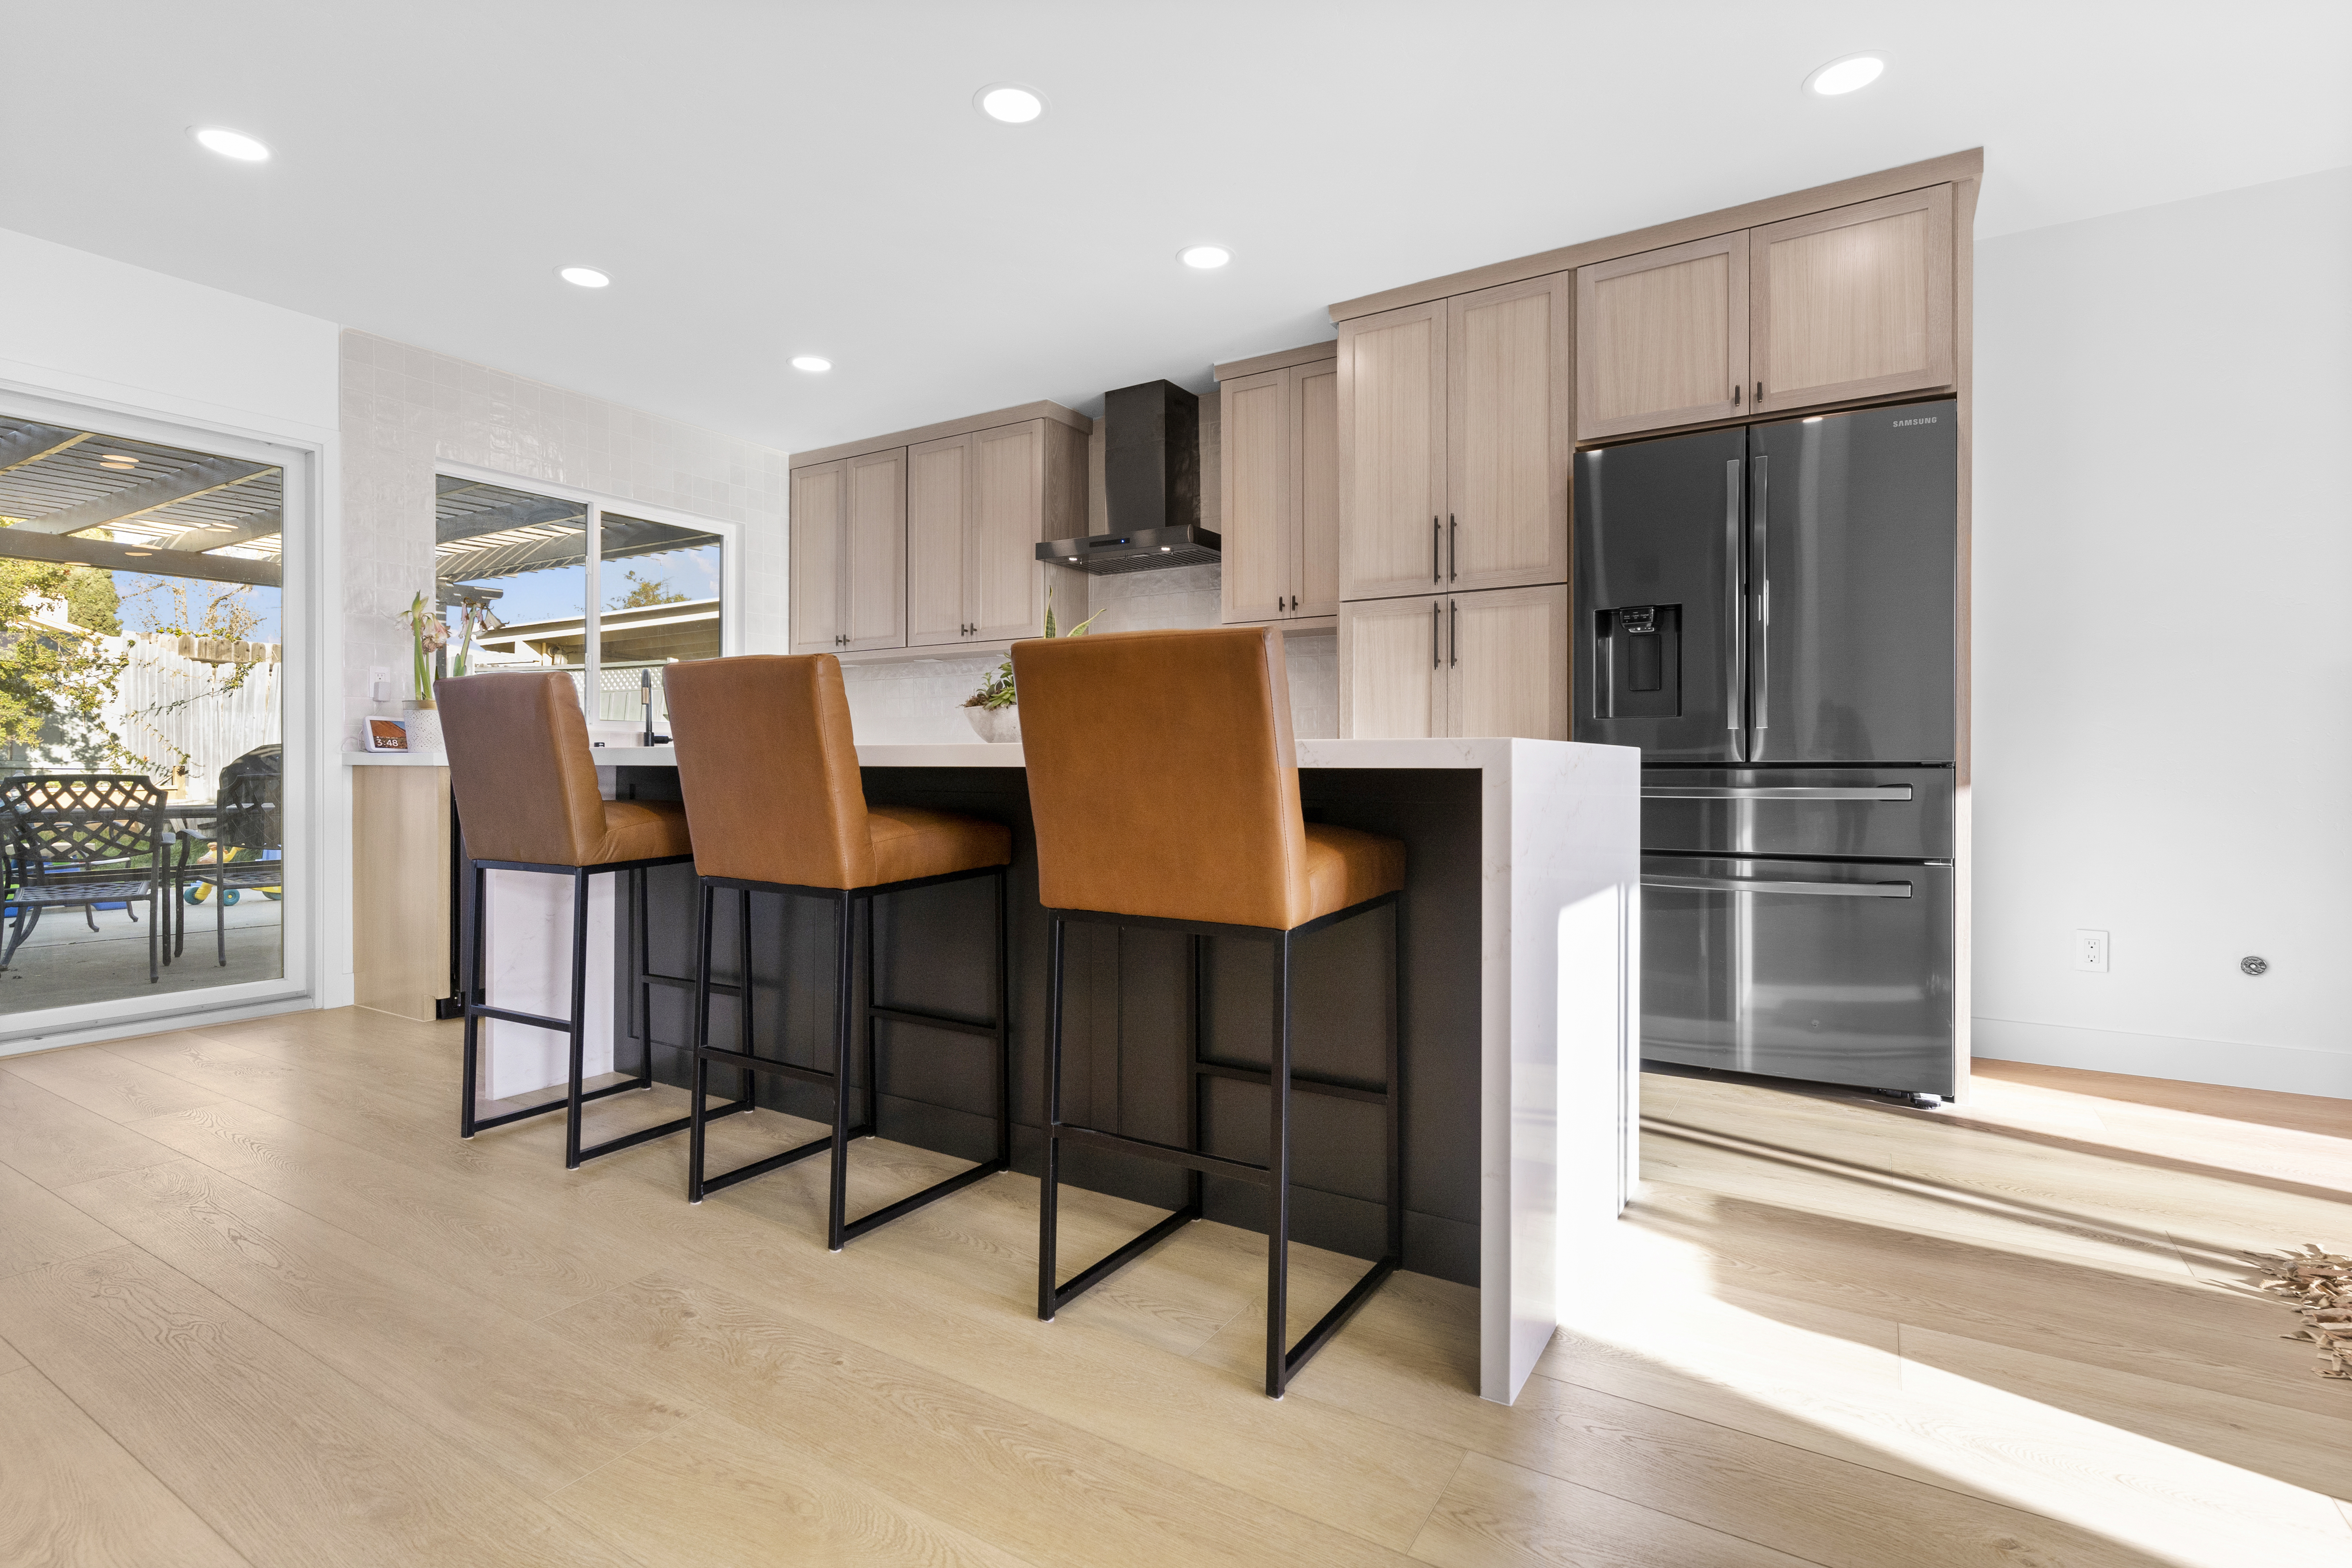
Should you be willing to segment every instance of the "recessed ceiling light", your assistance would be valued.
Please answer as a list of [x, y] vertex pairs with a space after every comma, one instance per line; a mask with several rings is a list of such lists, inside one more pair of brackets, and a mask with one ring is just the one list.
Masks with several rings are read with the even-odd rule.
[[1004, 123], [1019, 124], [1035, 121], [1042, 113], [1045, 105], [1042, 96], [1034, 89], [1015, 84], [1006, 83], [983, 88], [975, 96], [975, 106], [987, 117]]
[[611, 281], [609, 275], [596, 268], [579, 266], [569, 266], [558, 269], [558, 276], [564, 281], [584, 289], [601, 289], [608, 286]]
[[1838, 96], [1854, 91], [1874, 82], [1885, 70], [1885, 60], [1874, 54], [1862, 53], [1841, 58], [1818, 68], [1806, 79], [1805, 87], [1812, 93], [1822, 96]]
[[134, 468], [139, 460], [133, 455], [116, 453], [104, 455], [99, 459], [100, 464], [110, 468], [124, 469]]
[[190, 133], [198, 143], [213, 153], [236, 161], [256, 163], [268, 161], [272, 155], [269, 148], [257, 138], [243, 132], [221, 127], [191, 127]]
[[795, 369], [810, 373], [827, 373], [832, 367], [832, 362], [820, 356], [813, 355], [801, 355], [793, 357], [789, 363]]
[[1185, 248], [1179, 253], [1179, 259], [1189, 267], [1200, 269], [1214, 269], [1227, 265], [1232, 260], [1232, 252], [1226, 247], [1216, 245], [1196, 245]]

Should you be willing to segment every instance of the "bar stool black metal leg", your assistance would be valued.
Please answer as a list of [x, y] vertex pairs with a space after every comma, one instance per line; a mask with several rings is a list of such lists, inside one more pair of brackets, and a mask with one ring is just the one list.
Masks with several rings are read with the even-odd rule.
[[464, 990], [463, 1002], [464, 1028], [461, 1121], [461, 1137], [470, 1139], [476, 1134], [480, 1023], [479, 1007], [483, 1001], [484, 910], [487, 872], [478, 865], [469, 867], [472, 896], [471, 918], [466, 922], [466, 951], [463, 956]]
[[1012, 1169], [1012, 1094], [1010, 1057], [1009, 875], [1001, 868], [995, 878], [996, 910], [995, 994], [996, 1104], [997, 1134], [995, 1165], [1000, 1171]]
[[[1206, 939], [1198, 933], [1188, 935], [1189, 1026], [1190, 1060], [1187, 1066], [1187, 1147], [1202, 1150], [1205, 1123], [1202, 1112], [1203, 1078], [1198, 1069], [1203, 1058], [1205, 1001], [1203, 994]], [[1204, 1177], [1197, 1168], [1186, 1170], [1186, 1200], [1188, 1209], [1197, 1215], [1202, 1212], [1204, 1199]]]
[[849, 1086], [854, 1033], [853, 992], [855, 955], [854, 895], [845, 890], [835, 901], [835, 957], [833, 1134], [830, 1152], [831, 1175], [828, 1192], [828, 1249], [838, 1252], [845, 1247]]
[[878, 951], [875, 937], [877, 899], [869, 896], [862, 900], [865, 957], [864, 1013], [860, 1033], [863, 1044], [862, 1077], [865, 1089], [863, 1127], [865, 1136], [873, 1137], [878, 1134], [878, 1083], [876, 1006]]
[[585, 1029], [585, 994], [589, 876], [584, 870], [572, 872], [572, 922], [571, 943], [569, 1056], [569, 1096], [566, 1110], [566, 1168], [576, 1169], [581, 1163]]
[[1274, 1041], [1269, 1077], [1270, 1103], [1267, 1171], [1269, 1201], [1267, 1311], [1266, 1393], [1270, 1397], [1282, 1398], [1286, 1381], [1286, 1299], [1290, 1151], [1291, 999], [1293, 938], [1286, 931], [1279, 940], [1274, 1005]]
[[[709, 1062], [704, 1052], [709, 1042], [709, 1014], [715, 889], [706, 881], [698, 887], [697, 958], [694, 1016], [690, 1037], [690, 1110], [688, 1198], [691, 1205], [702, 1202], [706, 1160], [706, 1122]], [[748, 987], [741, 995], [741, 1005], [749, 1006]]]
[[1056, 916], [1050, 921], [1048, 1021], [1045, 1065], [1045, 1150], [1040, 1197], [1039, 1287], [1038, 1317], [1051, 1322], [1055, 1311], [1055, 1255], [1062, 1058], [1065, 964], [1065, 922]]
[[1402, 1195], [1402, 1022], [1403, 1015], [1404, 975], [1402, 962], [1402, 929], [1405, 905], [1402, 892], [1391, 905], [1391, 985], [1389, 989], [1385, 1070], [1385, 1101], [1387, 1233], [1386, 1255], [1392, 1263], [1400, 1267], [1404, 1243], [1404, 1215]]
[[[739, 889], [738, 902], [738, 1051], [747, 1058], [754, 1054], [754, 1015], [753, 1008], [751, 894], [748, 889]], [[740, 1068], [738, 1072], [748, 1110], [756, 1098], [757, 1079], [749, 1068]], [[781, 1015], [782, 976], [790, 972], [787, 962], [779, 973]], [[789, 949], [789, 920], [783, 923], [787, 956]]]
[[651, 1011], [650, 946], [647, 869], [640, 868], [631, 873], [635, 941], [632, 947], [635, 964], [633, 988], [637, 1012], [635, 1034], [643, 1047], [637, 1077], [639, 1089], [649, 1090], [653, 1088]]

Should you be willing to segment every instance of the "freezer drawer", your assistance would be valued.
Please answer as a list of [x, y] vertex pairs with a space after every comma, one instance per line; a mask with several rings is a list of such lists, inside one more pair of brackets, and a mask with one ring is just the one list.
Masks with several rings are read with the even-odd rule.
[[1643, 773], [1642, 845], [1645, 851], [1807, 857], [1850, 857], [1891, 859], [1948, 859], [1954, 857], [1954, 771], [1948, 768], [1728, 768], [1721, 769], [1648, 769]]
[[1643, 1055], [1656, 1060], [1875, 1089], [1952, 1095], [1955, 1091], [1953, 884], [1949, 867], [1645, 855], [1643, 861]]

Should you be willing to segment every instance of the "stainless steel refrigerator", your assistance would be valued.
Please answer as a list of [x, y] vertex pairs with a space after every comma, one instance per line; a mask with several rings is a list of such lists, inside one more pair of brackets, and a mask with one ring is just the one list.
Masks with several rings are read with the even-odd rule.
[[1575, 477], [1575, 740], [1643, 748], [1643, 1056], [1654, 1059], [1942, 1098], [1955, 1093], [1959, 1068], [1955, 900], [1958, 538], [1956, 404], [1948, 400], [1715, 430], [1580, 452]]

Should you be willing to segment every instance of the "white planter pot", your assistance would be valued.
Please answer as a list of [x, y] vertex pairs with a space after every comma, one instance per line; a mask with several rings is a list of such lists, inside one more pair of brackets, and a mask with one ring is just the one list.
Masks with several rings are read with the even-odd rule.
[[445, 749], [440, 716], [435, 704], [410, 701], [403, 704], [407, 743], [410, 752], [438, 752]]
[[971, 707], [963, 710], [973, 729], [982, 740], [993, 743], [1016, 743], [1022, 739], [1017, 705], [992, 710]]

